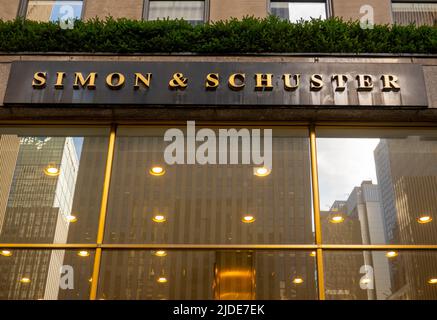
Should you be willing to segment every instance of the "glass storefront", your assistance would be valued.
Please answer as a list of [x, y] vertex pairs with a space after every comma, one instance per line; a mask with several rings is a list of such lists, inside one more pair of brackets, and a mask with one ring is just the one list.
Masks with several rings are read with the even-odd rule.
[[[221, 125], [204, 123], [193, 133], [182, 124], [173, 126], [165, 125], [96, 127], [72, 126], [0, 126], [0, 299], [300, 299], [437, 299], [437, 230], [435, 226], [437, 210], [437, 130], [429, 128], [319, 126], [315, 127], [256, 124]], [[266, 162], [267, 130], [271, 130], [271, 164], [261, 165], [248, 160], [263, 156]], [[178, 156], [178, 147], [168, 149], [175, 140], [165, 138], [169, 131], [181, 133], [183, 154]], [[221, 158], [223, 133], [237, 132], [236, 141], [226, 136], [226, 158]], [[207, 133], [209, 148], [205, 149], [205, 140], [198, 137], [199, 132]]]

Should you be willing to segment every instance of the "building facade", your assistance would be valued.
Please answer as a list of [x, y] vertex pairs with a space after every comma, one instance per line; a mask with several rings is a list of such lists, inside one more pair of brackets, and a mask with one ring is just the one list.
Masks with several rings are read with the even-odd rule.
[[[278, 54], [202, 55], [190, 54], [144, 55], [56, 53], [14, 53], [0, 52], [0, 299], [247, 299], [437, 299], [437, 59], [436, 55], [391, 54]], [[194, 25], [248, 16], [263, 18], [271, 14], [292, 22], [335, 17], [370, 24], [437, 25], [437, 1], [345, 0], [286, 1], [280, 0], [124, 0], [0, 0], [0, 20], [24, 19], [57, 22], [112, 17], [138, 20], [183, 19]]]

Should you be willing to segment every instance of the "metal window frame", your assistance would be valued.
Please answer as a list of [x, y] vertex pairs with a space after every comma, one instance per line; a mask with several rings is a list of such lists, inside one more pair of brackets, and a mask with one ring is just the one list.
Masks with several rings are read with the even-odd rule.
[[[25, 19], [27, 19], [26, 15], [27, 13], [28, 5], [31, 0], [20, 0], [20, 2], [17, 17]], [[84, 13], [86, 8], [86, 4], [88, 0], [55, 0], [58, 1], [82, 1], [82, 7], [80, 20], [83, 20], [84, 18]]]
[[[21, 250], [25, 249], [34, 250], [60, 250], [88, 249], [94, 251], [93, 272], [89, 300], [95, 300], [97, 296], [102, 255], [103, 251], [122, 250], [144, 250], [163, 249], [171, 251], [204, 250], [279, 250], [316, 251], [316, 265], [318, 300], [325, 300], [325, 289], [323, 256], [325, 252], [336, 251], [386, 251], [390, 250], [407, 251], [437, 251], [437, 244], [425, 245], [382, 245], [324, 244], [322, 238], [318, 181], [319, 182], [316, 144], [317, 134], [317, 129], [325, 127], [345, 129], [367, 128], [371, 129], [386, 128], [405, 128], [418, 130], [432, 128], [437, 129], [437, 125], [427, 123], [423, 124], [393, 123], [330, 123], [318, 122], [297, 124], [292, 122], [278, 123], [273, 122], [262, 124], [284, 127], [304, 127], [308, 129], [308, 137], [310, 144], [311, 179], [313, 196], [313, 215], [315, 226], [315, 244], [240, 244], [224, 244], [111, 244], [104, 244], [104, 235], [111, 178], [115, 151], [116, 135], [118, 125], [132, 125], [134, 123], [123, 123], [111, 124], [102, 194], [96, 243], [56, 244], [16, 243], [0, 243], [0, 248]], [[15, 126], [38, 127], [42, 125], [53, 126], [66, 125], [69, 121], [62, 121], [30, 122], [17, 121], [9, 122], [0, 122], [0, 126]], [[163, 122], [147, 122], [147, 126], [163, 126]], [[232, 125], [253, 125], [253, 122], [239, 122]], [[227, 123], [211, 123], [206, 121], [205, 124], [220, 125], [230, 125]], [[73, 126], [83, 126], [80, 124], [69, 124]], [[94, 125], [102, 126], [101, 122]], [[85, 126], [93, 125], [88, 122]]]
[[267, 3], [267, 13], [270, 14], [271, 14], [271, 3], [274, 2], [291, 2], [289, 3], [296, 2], [300, 2], [305, 3], [303, 2], [314, 3], [325, 3], [326, 19], [328, 19], [332, 17], [332, 11], [333, 13], [332, 6], [332, 0], [268, 0]]
[[150, 2], [157, 1], [181, 1], [179, 2], [188, 1], [203, 1], [204, 3], [204, 12], [203, 23], [206, 23], [210, 21], [210, 0], [143, 0], [143, 9], [142, 20], [146, 21], [150, 21], [148, 19], [149, 12]]

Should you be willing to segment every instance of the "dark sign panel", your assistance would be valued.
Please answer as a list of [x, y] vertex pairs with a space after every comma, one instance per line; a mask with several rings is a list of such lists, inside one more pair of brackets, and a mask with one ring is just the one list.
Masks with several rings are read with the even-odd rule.
[[165, 106], [170, 105], [227, 106], [372, 106], [427, 107], [427, 102], [423, 72], [420, 65], [411, 64], [301, 63], [176, 62], [100, 62], [92, 61], [70, 62], [52, 61], [48, 62], [34, 61], [13, 62], [4, 103], [6, 105], [70, 105], [74, 106], [143, 105]]

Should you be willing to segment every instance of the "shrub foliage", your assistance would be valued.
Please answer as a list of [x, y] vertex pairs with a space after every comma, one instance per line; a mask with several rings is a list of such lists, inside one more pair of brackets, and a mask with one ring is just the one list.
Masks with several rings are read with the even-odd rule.
[[182, 20], [139, 21], [124, 19], [115, 20], [111, 18], [104, 20], [76, 21], [73, 29], [62, 30], [58, 23], [42, 23], [18, 19], [13, 21], [0, 21], [0, 52], [47, 52], [108, 53], [178, 53], [187, 52], [205, 54], [279, 53], [374, 53], [437, 54], [437, 27], [421, 26], [376, 25], [373, 29], [361, 29], [359, 22], [345, 22], [337, 18], [325, 20], [313, 20], [308, 22], [292, 23], [271, 16], [264, 19], [249, 17], [239, 20], [235, 19], [193, 26]]

